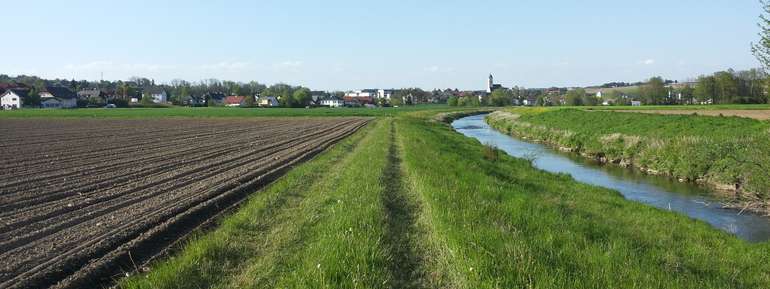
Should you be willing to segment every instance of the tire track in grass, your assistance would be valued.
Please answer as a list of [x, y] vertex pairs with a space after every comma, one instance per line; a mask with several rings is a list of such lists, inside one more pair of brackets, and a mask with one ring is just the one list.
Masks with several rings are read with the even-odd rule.
[[391, 288], [425, 288], [422, 255], [416, 245], [416, 239], [419, 235], [417, 223], [417, 215], [420, 209], [419, 204], [407, 194], [403, 181], [403, 174], [401, 168], [401, 161], [399, 153], [399, 148], [396, 141], [396, 125], [394, 121], [390, 128], [387, 166], [381, 180], [385, 187], [382, 197], [385, 210], [386, 232], [384, 241], [390, 254], [389, 270], [393, 279], [390, 285]]

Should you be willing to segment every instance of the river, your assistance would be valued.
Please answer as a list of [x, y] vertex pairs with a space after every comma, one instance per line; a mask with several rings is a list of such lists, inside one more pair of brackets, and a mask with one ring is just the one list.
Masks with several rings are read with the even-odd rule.
[[719, 229], [733, 234], [749, 242], [761, 242], [770, 240], [770, 218], [746, 212], [722, 208], [720, 202], [712, 197], [708, 189], [692, 184], [679, 182], [665, 177], [646, 175], [634, 170], [613, 165], [603, 165], [576, 155], [557, 151], [541, 144], [531, 143], [500, 133], [489, 126], [484, 119], [486, 115], [477, 115], [459, 119], [451, 123], [455, 130], [466, 136], [474, 138], [483, 143], [493, 145], [512, 156], [522, 158], [535, 158], [534, 166], [545, 171], [570, 174], [577, 181], [611, 189], [618, 191], [627, 199], [644, 203], [666, 210], [676, 211], [695, 219], [704, 221]]

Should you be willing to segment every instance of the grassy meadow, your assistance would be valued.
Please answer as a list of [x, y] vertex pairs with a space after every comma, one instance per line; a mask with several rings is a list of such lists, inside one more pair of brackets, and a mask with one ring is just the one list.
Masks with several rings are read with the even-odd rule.
[[454, 132], [448, 125], [433, 120], [435, 113], [424, 111], [379, 118], [367, 127], [253, 195], [237, 212], [223, 220], [217, 229], [200, 233], [170, 258], [150, 265], [151, 271], [120, 280], [119, 288], [761, 288], [770, 283], [770, 243], [751, 244], [688, 217], [629, 201], [616, 192], [575, 182], [571, 177], [537, 170], [526, 160], [515, 159]]

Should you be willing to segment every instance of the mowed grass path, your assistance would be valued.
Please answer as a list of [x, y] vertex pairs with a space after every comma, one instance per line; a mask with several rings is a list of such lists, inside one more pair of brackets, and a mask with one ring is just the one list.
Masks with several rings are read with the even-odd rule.
[[511, 158], [498, 151], [498, 158], [485, 158], [484, 145], [453, 132], [447, 125], [429, 121], [422, 117], [403, 116], [395, 118], [382, 118], [315, 159], [296, 168], [271, 186], [254, 194], [237, 213], [223, 221], [220, 228], [193, 239], [178, 255], [152, 266], [152, 271], [120, 281], [121, 288], [766, 288], [770, 281], [770, 244], [749, 244], [696, 220], [626, 200], [617, 192], [577, 183], [568, 176], [536, 171], [527, 161]]

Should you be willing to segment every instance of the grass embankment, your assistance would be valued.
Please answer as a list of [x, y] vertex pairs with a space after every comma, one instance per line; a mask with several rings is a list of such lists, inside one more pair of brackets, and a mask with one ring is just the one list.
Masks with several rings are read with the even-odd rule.
[[636, 113], [594, 112], [570, 109], [551, 110], [547, 109], [513, 109], [510, 113], [498, 112], [487, 117], [490, 125], [506, 133], [543, 142], [599, 160], [637, 168], [652, 174], [666, 175], [685, 181], [704, 183], [714, 185], [721, 189], [731, 191], [730, 197], [757, 210], [768, 209], [770, 193], [770, 123], [738, 117], [716, 117], [685, 115], [660, 115]]
[[133, 288], [761, 288], [770, 282], [770, 244], [749, 244], [697, 220], [625, 200], [619, 193], [575, 182], [570, 177], [536, 170], [528, 162], [489, 150], [475, 140], [461, 136], [443, 124], [416, 117], [403, 116], [395, 119], [384, 118], [309, 162], [297, 168], [266, 189], [258, 192], [234, 215], [225, 220], [220, 228], [192, 240], [178, 255], [153, 266], [152, 272], [123, 280], [119, 287]]

